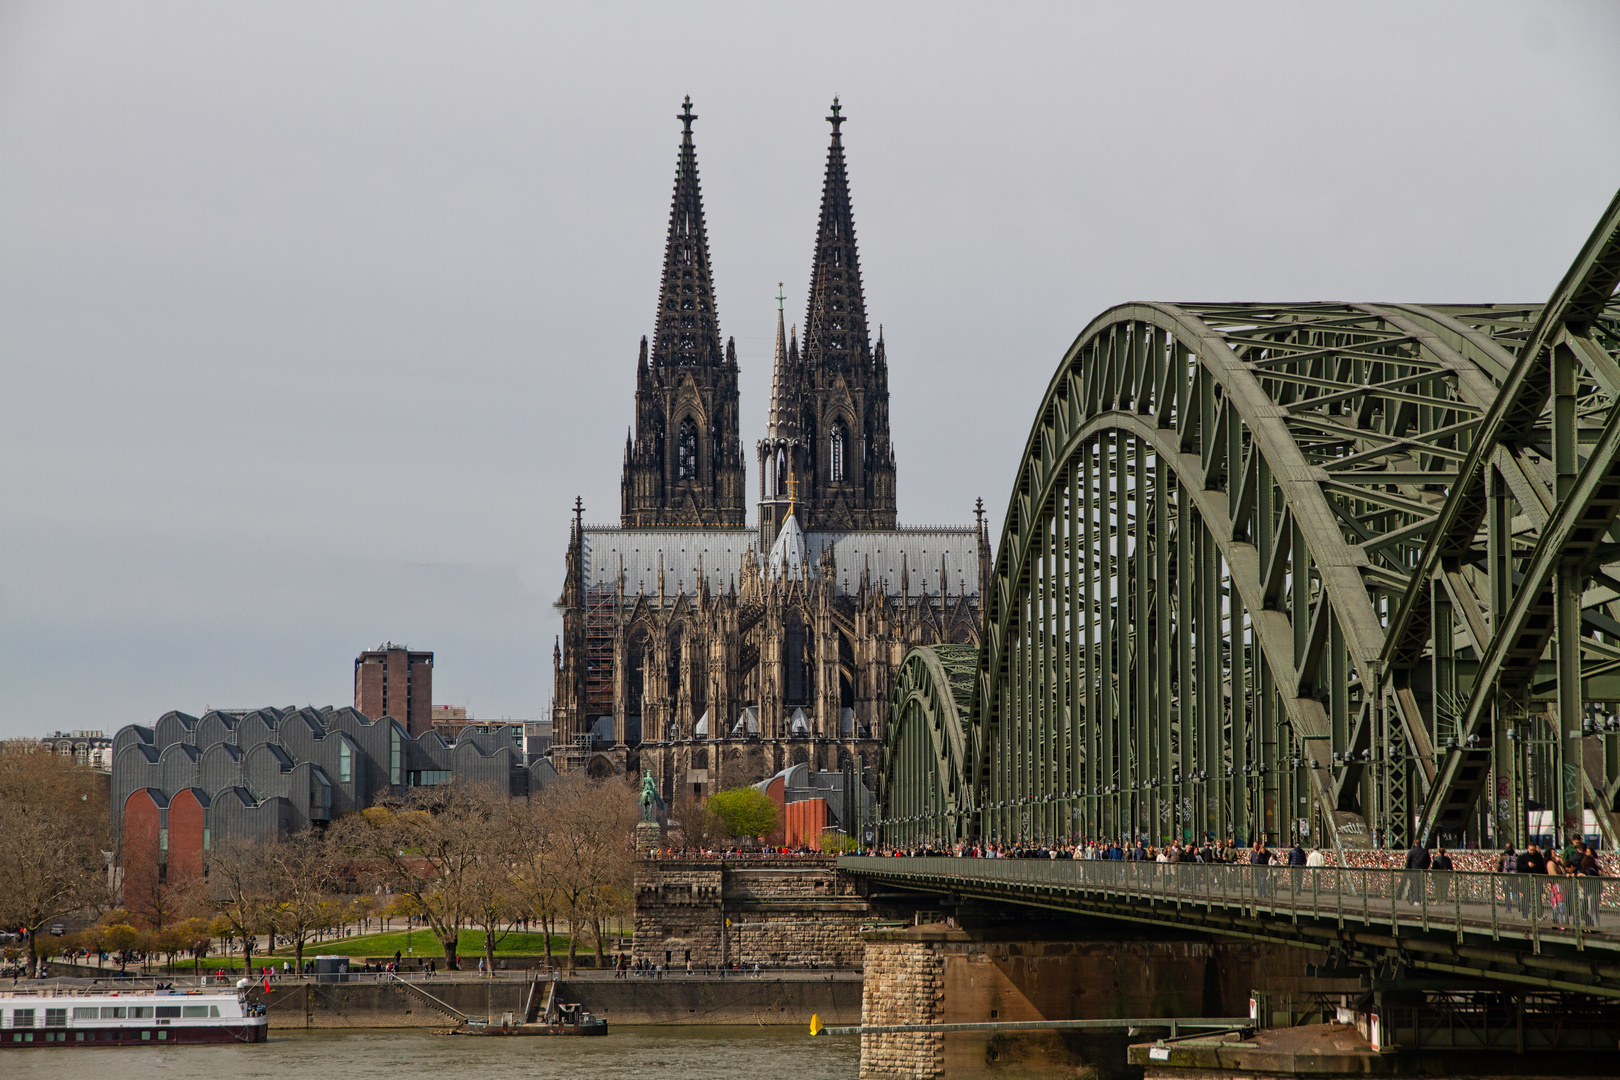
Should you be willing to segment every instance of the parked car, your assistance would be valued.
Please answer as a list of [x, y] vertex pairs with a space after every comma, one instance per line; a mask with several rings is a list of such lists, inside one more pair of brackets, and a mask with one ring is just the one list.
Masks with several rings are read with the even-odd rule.
[[50, 928], [51, 935], [59, 937], [65, 935], [65, 926], [60, 923], [55, 923]]

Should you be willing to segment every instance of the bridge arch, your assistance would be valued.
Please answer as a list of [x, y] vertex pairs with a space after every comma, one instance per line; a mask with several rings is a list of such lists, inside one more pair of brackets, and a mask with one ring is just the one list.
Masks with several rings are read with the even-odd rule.
[[884, 843], [907, 846], [952, 842], [973, 832], [972, 762], [974, 754], [967, 722], [976, 669], [977, 648], [971, 645], [941, 644], [911, 648], [904, 658], [891, 684], [882, 779]]
[[[1125, 304], [1097, 316], [1066, 353], [1044, 396], [1022, 457], [984, 604], [985, 627], [961, 751], [970, 778], [952, 813], [971, 806], [972, 832], [999, 841], [1096, 836], [1286, 840], [1308, 829], [1312, 843], [1404, 845], [1418, 835], [1524, 843], [1528, 808], [1551, 808], [1560, 838], [1595, 829], [1620, 845], [1620, 411], [1611, 407], [1620, 392], [1620, 195], [1616, 198], [1547, 304], [1426, 306], [1387, 304]], [[925, 728], [892, 721], [883, 818], [914, 821], [947, 786]]]

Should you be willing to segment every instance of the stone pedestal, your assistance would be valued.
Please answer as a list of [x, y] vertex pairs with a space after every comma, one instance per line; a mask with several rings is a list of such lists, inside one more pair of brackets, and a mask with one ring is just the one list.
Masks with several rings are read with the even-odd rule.
[[644, 821], [637, 824], [635, 828], [635, 849], [638, 856], [643, 858], [663, 847], [663, 828], [656, 822], [648, 822]]

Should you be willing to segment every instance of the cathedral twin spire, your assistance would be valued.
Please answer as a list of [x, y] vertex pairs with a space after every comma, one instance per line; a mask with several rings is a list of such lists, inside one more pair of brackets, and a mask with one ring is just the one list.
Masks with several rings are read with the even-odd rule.
[[691, 124], [697, 119], [688, 96], [678, 117], [683, 127], [668, 232], [652, 358], [654, 364], [672, 365], [717, 364], [721, 362], [721, 347], [701, 193]]
[[[888, 432], [886, 368], [881, 335], [875, 354], [870, 343], [841, 135], [841, 107], [835, 98], [829, 120], [834, 129], [827, 159], [802, 354], [795, 334], [786, 334], [780, 296], [767, 437], [760, 445], [762, 550], [774, 540], [786, 509], [788, 486], [797, 483], [800, 520], [806, 529], [892, 528], [894, 524], [894, 467]], [[650, 352], [643, 338], [637, 376], [637, 419], [627, 443], [622, 493], [623, 524], [628, 527], [735, 527], [745, 523], [734, 342], [721, 346], [692, 128], [695, 117], [688, 97], [681, 112], [682, 131], [654, 338]]]

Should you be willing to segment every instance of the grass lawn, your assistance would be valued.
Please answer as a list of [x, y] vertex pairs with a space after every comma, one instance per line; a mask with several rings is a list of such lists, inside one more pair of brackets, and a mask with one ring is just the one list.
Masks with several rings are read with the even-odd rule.
[[[418, 929], [411, 932], [408, 939], [405, 932], [385, 933], [306, 943], [304, 953], [306, 960], [319, 954], [390, 957], [397, 951], [404, 957], [443, 959], [443, 948], [429, 930]], [[495, 952], [496, 957], [517, 955], [538, 956], [545, 953], [545, 935], [537, 932], [515, 931], [507, 934], [497, 942]], [[458, 937], [458, 953], [465, 958], [483, 955], [484, 939], [483, 931], [463, 929]], [[554, 955], [566, 955], [570, 938], [563, 935], [553, 935], [550, 939]], [[279, 957], [294, 955], [290, 947], [276, 949], [275, 955]]]

